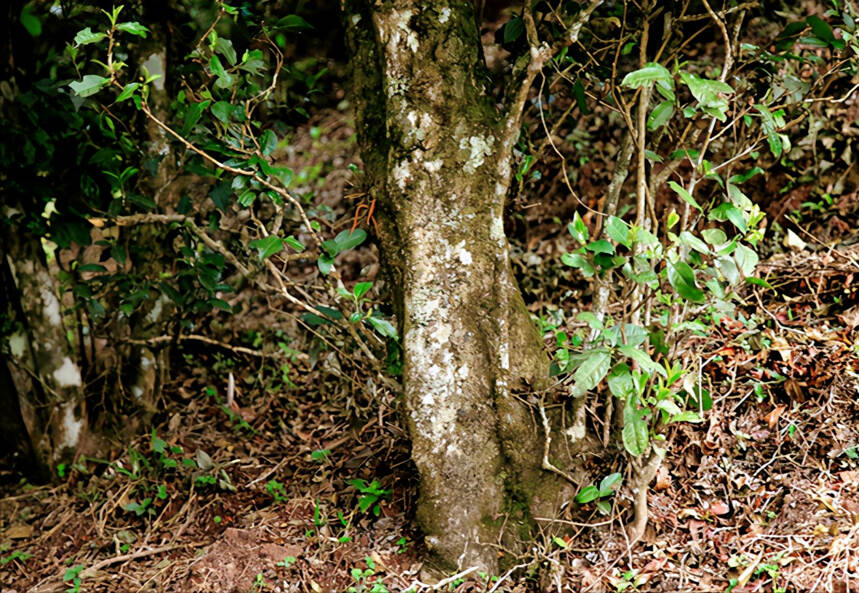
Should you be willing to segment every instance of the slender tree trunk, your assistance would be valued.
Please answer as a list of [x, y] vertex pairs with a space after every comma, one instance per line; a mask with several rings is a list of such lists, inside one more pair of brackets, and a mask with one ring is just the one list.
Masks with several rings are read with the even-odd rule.
[[543, 434], [527, 409], [512, 395], [511, 388], [544, 383], [548, 366], [544, 349], [526, 310], [512, 272], [503, 225], [503, 210], [510, 180], [514, 122], [498, 113], [486, 89], [477, 28], [471, 1], [424, 2], [397, 0], [390, 2], [348, 1], [346, 18], [353, 57], [354, 99], [365, 165], [374, 196], [378, 201], [382, 252], [395, 289], [405, 359], [403, 379], [413, 458], [420, 475], [420, 496], [417, 516], [426, 536], [426, 544], [444, 568], [477, 566], [490, 571], [497, 568], [499, 538], [510, 544], [500, 525], [526, 525], [533, 510], [550, 512], [561, 492], [557, 479], [541, 471]]

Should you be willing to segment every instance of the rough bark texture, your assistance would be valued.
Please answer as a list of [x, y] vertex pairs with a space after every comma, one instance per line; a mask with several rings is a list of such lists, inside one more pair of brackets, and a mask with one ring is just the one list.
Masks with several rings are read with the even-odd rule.
[[503, 226], [503, 210], [510, 179], [513, 135], [507, 131], [519, 121], [498, 113], [492, 100], [485, 91], [478, 32], [471, 1], [422, 2], [398, 0], [391, 2], [348, 2], [346, 18], [353, 59], [354, 98], [362, 149], [371, 188], [378, 201], [383, 255], [393, 276], [405, 358], [403, 380], [413, 459], [420, 474], [419, 521], [425, 533], [427, 545], [444, 568], [475, 566], [496, 570], [501, 526], [527, 526], [530, 511], [548, 512], [558, 502], [561, 489], [555, 477], [540, 471], [543, 435], [527, 409], [510, 392], [522, 382], [538, 384], [547, 376], [547, 360], [512, 274]]
[[6, 286], [6, 314], [12, 322], [11, 331], [6, 337], [3, 349], [15, 390], [3, 395], [3, 401], [10, 400], [13, 413], [15, 407], [11, 399], [18, 398], [17, 407], [26, 429], [39, 470], [43, 475], [60, 461], [70, 461], [87, 435], [88, 422], [81, 375], [74, 350], [68, 340], [54, 281], [47, 268], [38, 238], [21, 232], [7, 233], [0, 249], [11, 284]]

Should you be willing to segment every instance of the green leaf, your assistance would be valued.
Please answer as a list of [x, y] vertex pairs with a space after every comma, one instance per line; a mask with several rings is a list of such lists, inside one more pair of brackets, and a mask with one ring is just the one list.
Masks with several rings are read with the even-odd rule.
[[587, 242], [589, 238], [589, 232], [587, 226], [583, 221], [578, 212], [574, 212], [573, 222], [568, 225], [568, 230], [571, 236], [579, 243], [583, 244]]
[[585, 246], [587, 250], [597, 254], [601, 254], [614, 255], [615, 251], [614, 246], [611, 242], [603, 239], [592, 242]]
[[504, 26], [503, 37], [503, 43], [506, 44], [510, 43], [518, 39], [525, 31], [525, 27], [523, 19], [519, 17], [514, 17], [507, 22]]
[[703, 254], [709, 254], [710, 251], [706, 243], [686, 230], [681, 233], [679, 238], [680, 242]]
[[648, 427], [641, 413], [630, 404], [631, 399], [624, 408], [623, 415], [624, 425], [622, 431], [622, 440], [625, 448], [631, 455], [638, 456], [644, 453], [647, 447], [649, 439]]
[[614, 365], [606, 379], [610, 392], [616, 397], [626, 399], [635, 392], [635, 388], [630, 368], [625, 362]]
[[657, 402], [656, 407], [661, 410], [665, 411], [670, 417], [674, 417], [682, 413], [682, 411], [676, 403], [671, 399], [667, 398]]
[[355, 298], [359, 299], [373, 286], [373, 282], [361, 282], [356, 284], [353, 288], [353, 294]]
[[295, 238], [295, 237], [291, 235], [283, 240], [284, 242], [291, 247], [296, 251], [300, 253], [305, 249], [305, 245]]
[[609, 216], [605, 224], [605, 230], [607, 235], [616, 242], [629, 248], [631, 247], [630, 232], [630, 228], [625, 221], [615, 216]]
[[107, 78], [95, 75], [85, 75], [81, 81], [74, 81], [68, 84], [69, 86], [75, 94], [81, 97], [87, 97], [95, 94], [98, 92], [109, 83], [109, 78]]
[[353, 248], [363, 243], [367, 235], [363, 229], [356, 229], [352, 231], [345, 230], [338, 234], [334, 239], [338, 254], [342, 252]]
[[642, 370], [646, 371], [649, 375], [658, 374], [666, 377], [666, 372], [663, 366], [655, 362], [647, 352], [639, 347], [628, 345], [618, 347], [619, 352], [636, 362]]
[[689, 265], [681, 261], [672, 262], [668, 260], [667, 269], [668, 281], [681, 297], [695, 303], [701, 303], [705, 301], [704, 293], [697, 287], [693, 271]]
[[284, 241], [282, 238], [272, 235], [270, 236], [252, 241], [249, 244], [250, 247], [257, 249], [259, 258], [260, 262], [261, 261], [281, 251], [284, 246]]
[[707, 243], [714, 247], [722, 245], [727, 242], [727, 237], [724, 231], [718, 228], [702, 229], [701, 234]]
[[568, 546], [567, 542], [563, 539], [557, 536], [553, 536], [553, 542], [561, 548], [567, 550]]
[[668, 217], [666, 225], [669, 230], [674, 227], [680, 219], [680, 216], [676, 212], [676, 211], [672, 209]]
[[186, 111], [183, 125], [182, 134], [187, 135], [198, 122], [203, 112], [208, 108], [212, 101], [207, 99], [201, 102], [191, 104]]
[[259, 75], [261, 70], [266, 69], [266, 64], [263, 58], [262, 50], [251, 50], [245, 52], [242, 59], [242, 62], [239, 67], [240, 69], [253, 75]]
[[599, 497], [600, 493], [598, 488], [592, 485], [588, 485], [581, 489], [579, 493], [575, 496], [575, 501], [580, 504], [586, 504], [595, 500]]
[[274, 23], [273, 29], [288, 31], [294, 31], [313, 28], [313, 26], [300, 16], [294, 14], [290, 14], [283, 17]]
[[671, 118], [675, 107], [671, 101], [664, 101], [654, 108], [647, 120], [647, 128], [650, 130], [654, 130], [659, 128], [666, 124]]
[[229, 201], [232, 192], [231, 187], [231, 183], [228, 181], [222, 181], [213, 188], [210, 195], [211, 198], [216, 207], [222, 211], [225, 211]]
[[124, 32], [144, 38], [145, 38], [149, 30], [148, 28], [144, 26], [137, 22], [124, 22], [126, 23], [121, 23], [116, 26], [117, 29]]
[[608, 372], [611, 364], [611, 355], [609, 351], [602, 348], [587, 351], [583, 353], [584, 359], [580, 364], [573, 375], [574, 383], [570, 394], [574, 397], [579, 397], [596, 387]]
[[387, 338], [396, 340], [398, 336], [397, 331], [393, 324], [389, 321], [385, 319], [371, 316], [366, 319], [378, 333]]
[[225, 57], [231, 66], [235, 66], [237, 61], [237, 55], [231, 40], [219, 37], [215, 40], [214, 51]]
[[42, 24], [40, 19], [34, 12], [34, 8], [33, 4], [28, 4], [22, 7], [20, 15], [20, 23], [32, 37], [39, 37], [42, 32]]
[[561, 260], [564, 264], [578, 269], [587, 277], [593, 276], [595, 273], [595, 269], [586, 256], [576, 253], [565, 253], [561, 255]]
[[753, 275], [757, 264], [759, 260], [757, 253], [750, 248], [742, 244], [738, 244], [733, 256], [744, 276], [748, 277]]
[[141, 84], [136, 82], [133, 82], [126, 85], [120, 94], [116, 97], [115, 103], [119, 103], [124, 101], [131, 97], [138, 88], [140, 88]]
[[608, 496], [614, 492], [619, 487], [623, 480], [622, 474], [618, 472], [615, 472], [604, 477], [599, 486], [599, 493], [601, 497]]
[[649, 149], [645, 149], [645, 157], [649, 160], [656, 163], [662, 163], [664, 159], [655, 152]]
[[687, 190], [675, 182], [673, 181], [669, 181], [668, 184], [684, 201], [698, 210], [702, 211], [701, 207]]
[[99, 32], [93, 32], [90, 27], [86, 27], [78, 32], [75, 36], [74, 41], [76, 45], [80, 46], [99, 42], [106, 37], [106, 34]]
[[753, 105], [761, 116], [762, 127], [766, 135], [770, 150], [774, 157], [779, 158], [783, 150], [783, 145], [781, 137], [776, 130], [776, 122], [775, 118], [769, 109], [765, 105], [759, 104]]
[[645, 67], [627, 74], [622, 81], [620, 85], [631, 88], [636, 88], [654, 83], [658, 83], [668, 88], [673, 88], [673, 78], [670, 72], [663, 66], [657, 63], [648, 63]]
[[264, 156], [268, 156], [273, 153], [277, 146], [277, 136], [272, 130], [268, 129], [263, 132], [259, 139], [260, 149]]
[[576, 320], [586, 322], [590, 328], [597, 331], [601, 331], [604, 327], [602, 322], [597, 315], [592, 312], [588, 311], [583, 311], [576, 316]]
[[601, 500], [596, 503], [596, 507], [599, 512], [603, 515], [609, 515], [611, 512], [611, 503], [605, 500]]
[[708, 215], [708, 219], [722, 221], [727, 220], [731, 222], [741, 233], [747, 233], [747, 223], [743, 212], [731, 203], [726, 202], [711, 210]]
[[240, 205], [244, 207], [250, 207], [256, 199], [257, 195], [253, 190], [249, 189], [243, 192], [239, 195], [237, 200]]
[[747, 172], [742, 174], [733, 175], [729, 178], [728, 182], [736, 185], [741, 184], [758, 174], [764, 174], [763, 168], [756, 166]]
[[317, 261], [317, 265], [320, 272], [324, 275], [328, 275], [332, 269], [334, 260], [333, 256], [326, 254], [321, 254]]
[[685, 422], [698, 423], [703, 422], [703, 418], [696, 412], [686, 410], [688, 411], [682, 411], [678, 414], [671, 416], [668, 423], [681, 422]]
[[212, 114], [220, 121], [223, 123], [229, 123], [232, 114], [234, 110], [233, 105], [227, 101], [219, 101], [212, 104], [211, 109]]
[[736, 284], [740, 279], [739, 269], [735, 261], [729, 257], [725, 256], [718, 256], [713, 262], [716, 267], [730, 284]]
[[817, 16], [811, 15], [805, 20], [811, 27], [813, 33], [816, 37], [830, 45], [837, 40], [831, 27], [827, 23]]
[[685, 72], [681, 72], [680, 77], [703, 108], [709, 108], [719, 110], [724, 118], [724, 110], [728, 108], [727, 100], [719, 96], [721, 94], [733, 94], [734, 90], [731, 86], [720, 81], [706, 79], [692, 73]]
[[739, 208], [744, 209], [749, 209], [753, 205], [752, 202], [736, 185], [730, 183], [727, 185], [728, 195], [731, 202]]

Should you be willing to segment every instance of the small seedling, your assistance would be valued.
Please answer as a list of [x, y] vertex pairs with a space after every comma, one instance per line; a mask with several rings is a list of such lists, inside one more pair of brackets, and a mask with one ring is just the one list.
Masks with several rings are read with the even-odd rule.
[[289, 568], [297, 561], [295, 557], [291, 556], [287, 556], [283, 560], [276, 563], [276, 566], [280, 567]]
[[23, 562], [29, 559], [32, 555], [28, 553], [24, 552], [20, 550], [16, 550], [8, 555], [0, 558], [0, 565], [4, 565], [16, 560]]
[[315, 461], [320, 463], [324, 463], [327, 459], [331, 451], [327, 449], [319, 449], [321, 450], [316, 450], [311, 453], [311, 459]]
[[84, 569], [85, 565], [75, 565], [66, 570], [63, 577], [63, 582], [70, 585], [66, 592], [67, 593], [79, 593], [82, 579], [79, 575]]
[[361, 479], [354, 479], [347, 482], [357, 489], [362, 495], [358, 501], [358, 506], [361, 512], [365, 513], [371, 509], [374, 515], [378, 517], [381, 511], [379, 502], [382, 498], [390, 495], [390, 490], [382, 489], [380, 483], [375, 479], [369, 483]]
[[591, 485], [585, 487], [575, 496], [575, 501], [582, 505], [596, 500], [596, 506], [600, 513], [606, 515], [611, 512], [611, 504], [606, 500], [602, 500], [613, 495], [616, 490], [621, 484], [623, 479], [620, 473], [615, 472], [603, 478], [598, 487]]
[[288, 501], [283, 484], [273, 479], [267, 482], [266, 487], [267, 492], [273, 497], [275, 502], [279, 503]]

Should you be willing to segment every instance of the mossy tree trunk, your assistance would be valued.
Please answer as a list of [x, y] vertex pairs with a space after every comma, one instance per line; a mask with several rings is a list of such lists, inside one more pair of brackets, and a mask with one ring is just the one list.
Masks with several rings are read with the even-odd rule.
[[429, 548], [442, 568], [478, 566], [489, 572], [498, 568], [496, 543], [511, 541], [500, 528], [527, 525], [530, 512], [550, 512], [563, 497], [563, 486], [554, 475], [541, 471], [543, 433], [531, 414], [510, 392], [520, 386], [544, 384], [548, 376], [548, 361], [537, 332], [530, 319], [513, 275], [503, 224], [503, 211], [511, 175], [512, 148], [517, 138], [524, 95], [499, 111], [488, 90], [472, 2], [450, 0], [431, 3], [401, 0], [378, 2], [356, 0], [345, 3], [348, 38], [353, 57], [353, 92], [362, 152], [371, 192], [376, 199], [383, 257], [394, 288], [404, 352], [403, 382], [413, 458], [420, 475], [419, 519]]

